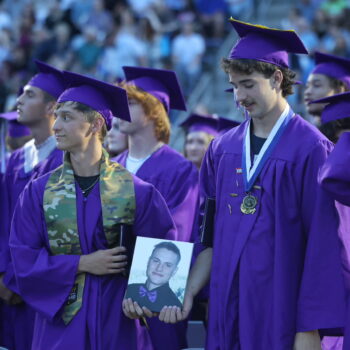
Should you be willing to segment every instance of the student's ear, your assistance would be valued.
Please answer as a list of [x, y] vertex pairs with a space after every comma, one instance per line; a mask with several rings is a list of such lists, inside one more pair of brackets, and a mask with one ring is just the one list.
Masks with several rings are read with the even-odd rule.
[[100, 132], [103, 126], [104, 122], [105, 121], [101, 118], [97, 118], [93, 121], [91, 130], [93, 133], [97, 133]]
[[273, 74], [271, 78], [272, 78], [272, 87], [275, 88], [280, 88], [283, 80], [283, 75], [282, 71], [277, 69]]

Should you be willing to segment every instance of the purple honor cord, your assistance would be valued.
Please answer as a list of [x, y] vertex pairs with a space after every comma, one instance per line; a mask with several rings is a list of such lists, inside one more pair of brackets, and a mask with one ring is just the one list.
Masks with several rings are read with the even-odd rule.
[[150, 302], [154, 303], [156, 301], [157, 297], [157, 291], [148, 291], [144, 286], [140, 286], [139, 290], [139, 294], [141, 297], [145, 297], [147, 296]]
[[[246, 128], [245, 135], [243, 143], [242, 162], [242, 168], [244, 184], [244, 188], [247, 193], [250, 191], [262, 170], [266, 163], [269, 157], [278, 143], [279, 140], [282, 135], [287, 127], [289, 122], [292, 118], [294, 114], [293, 110], [288, 106], [289, 110], [287, 114], [285, 114], [286, 109], [280, 117], [281, 118], [277, 121], [264, 145], [259, 154], [258, 158], [252, 169], [253, 173], [250, 177], [250, 167], [247, 166], [247, 160], [250, 159], [250, 122], [248, 123]], [[261, 157], [260, 153], [262, 153]]]

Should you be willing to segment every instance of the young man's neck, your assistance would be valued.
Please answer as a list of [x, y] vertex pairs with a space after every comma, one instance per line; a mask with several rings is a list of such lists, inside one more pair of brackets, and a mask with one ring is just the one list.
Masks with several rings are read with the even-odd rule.
[[30, 125], [28, 126], [32, 133], [35, 145], [37, 146], [45, 142], [49, 137], [53, 135], [53, 129], [52, 131], [53, 121], [44, 120], [40, 123], [35, 125]]
[[97, 176], [100, 172], [100, 162], [102, 155], [102, 146], [101, 142], [96, 141], [88, 146], [85, 150], [78, 150], [70, 151], [70, 159], [75, 175], [87, 177], [92, 176]]
[[157, 149], [163, 145], [163, 143], [157, 140], [152, 129], [150, 132], [147, 132], [131, 135], [128, 136], [128, 144], [129, 156], [138, 159], [142, 159], [147, 157], [154, 153]]
[[253, 132], [255, 136], [263, 138], [268, 138], [269, 135], [275, 124], [285, 109], [287, 105], [287, 101], [283, 98], [281, 98], [275, 106], [269, 113], [264, 116], [260, 118], [252, 118], [253, 128]]

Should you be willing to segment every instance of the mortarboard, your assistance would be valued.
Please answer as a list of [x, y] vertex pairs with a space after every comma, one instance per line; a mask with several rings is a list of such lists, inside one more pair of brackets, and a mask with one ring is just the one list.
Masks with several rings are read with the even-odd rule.
[[8, 135], [11, 137], [16, 138], [31, 135], [31, 131], [27, 126], [20, 123], [16, 120], [10, 120], [8, 126]]
[[182, 110], [186, 111], [186, 106], [182, 91], [175, 72], [173, 71], [167, 70], [138, 67], [123, 66], [123, 68], [127, 83], [132, 83], [137, 87], [157, 98], [164, 106], [167, 112], [171, 109]]
[[179, 125], [181, 126], [188, 130], [188, 132], [202, 131], [207, 133], [215, 137], [215, 136], [219, 135], [218, 124], [218, 119], [216, 115], [202, 115], [194, 113], [192, 113], [184, 122]]
[[224, 133], [234, 127], [238, 126], [240, 123], [240, 122], [230, 119], [222, 117], [219, 117], [218, 122], [218, 127], [220, 134]]
[[281, 67], [288, 68], [288, 53], [293, 53], [308, 54], [307, 50], [299, 37], [294, 30], [281, 30], [248, 23], [236, 20], [231, 17], [230, 21], [240, 38], [239, 40], [232, 49], [229, 55], [229, 59], [251, 59], [273, 64]]
[[2, 113], [0, 114], [0, 118], [4, 119], [8, 121], [8, 135], [11, 137], [18, 137], [30, 135], [31, 133], [30, 129], [26, 126], [18, 122], [17, 121], [18, 115], [17, 111], [9, 111], [11, 112]]
[[18, 118], [18, 114], [17, 111], [9, 111], [11, 112], [0, 113], [0, 118], [10, 121], [12, 120], [16, 120]]
[[322, 53], [315, 51], [315, 63], [316, 65], [311, 74], [322, 74], [336, 79], [341, 81], [345, 83], [348, 88], [350, 88], [350, 60], [345, 58], [329, 54]]
[[63, 72], [41, 61], [35, 60], [36, 65], [39, 71], [27, 84], [32, 86], [37, 87], [44, 91], [48, 93], [57, 99], [60, 95], [65, 89], [65, 84], [63, 76]]
[[346, 93], [337, 94], [320, 99], [316, 100], [310, 102], [310, 104], [315, 103], [328, 103], [323, 110], [321, 115], [322, 123], [324, 124], [334, 120], [346, 118], [350, 117], [350, 92], [344, 92]]
[[127, 95], [126, 91], [119, 87], [86, 76], [71, 72], [65, 71], [63, 73], [67, 88], [59, 97], [57, 102], [61, 103], [62, 102], [72, 101], [81, 103], [88, 106], [101, 114], [105, 121], [108, 131], [111, 127], [112, 119], [114, 116], [127, 121], [131, 121], [130, 116]]

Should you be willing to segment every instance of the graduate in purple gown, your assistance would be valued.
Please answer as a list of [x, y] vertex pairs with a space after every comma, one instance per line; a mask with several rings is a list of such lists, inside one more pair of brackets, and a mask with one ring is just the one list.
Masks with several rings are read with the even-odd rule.
[[185, 157], [192, 162], [199, 170], [202, 163], [203, 158], [208, 147], [213, 138], [219, 135], [218, 124], [218, 117], [215, 115], [204, 115], [192, 113], [184, 122], [180, 124], [184, 129], [186, 133], [185, 139], [184, 152]]
[[[186, 110], [185, 102], [176, 75], [173, 71], [136, 67], [123, 67], [126, 79], [120, 86], [127, 90], [132, 123], [123, 120], [119, 120], [120, 131], [128, 135], [128, 150], [114, 159], [143, 180], [154, 185], [164, 198], [177, 228], [177, 240], [186, 241], [191, 241], [193, 236], [193, 227], [198, 205], [198, 172], [194, 165], [179, 153], [168, 146], [170, 134], [170, 123], [168, 115], [170, 109]], [[153, 345], [158, 350], [163, 350], [164, 342], [170, 338], [174, 340], [168, 346], [168, 350], [178, 350], [186, 347], [186, 327], [187, 321], [176, 325], [167, 325], [161, 322], [157, 318], [153, 318], [148, 321]]]
[[342, 217], [338, 214], [333, 200], [317, 183], [318, 172], [333, 145], [314, 127], [293, 112], [285, 97], [292, 92], [294, 73], [288, 69], [288, 53], [307, 53], [306, 49], [294, 31], [283, 31], [241, 22], [231, 19], [231, 23], [241, 38], [233, 48], [228, 59], [223, 60], [222, 65], [234, 89], [236, 100], [246, 111], [249, 118], [239, 126], [213, 141], [208, 150], [201, 172], [201, 190], [204, 197], [216, 199], [213, 247], [202, 251], [192, 269], [185, 297], [183, 310], [174, 308], [162, 310], [159, 317], [166, 322], [175, 322], [187, 316], [192, 304], [193, 297], [210, 276], [210, 302], [207, 350], [265, 350], [320, 349], [320, 330], [343, 327], [345, 322], [345, 288], [341, 262], [340, 245], [337, 233]]
[[0, 340], [0, 345], [4, 345], [12, 349], [22, 350], [30, 348], [34, 317], [34, 312], [19, 298], [13, 273], [8, 244], [11, 220], [16, 203], [25, 186], [34, 179], [57, 167], [62, 163], [63, 153], [56, 148], [56, 143], [51, 130], [54, 120], [53, 110], [58, 96], [64, 89], [64, 84], [62, 72], [44, 63], [36, 61], [38, 72], [24, 87], [22, 92], [17, 99], [18, 122], [29, 128], [34, 137], [21, 148], [13, 152], [8, 161], [6, 172], [4, 176], [4, 190], [1, 195], [5, 208], [1, 213], [0, 258], [0, 296], [9, 306], [4, 305], [4, 311], [2, 316], [5, 320], [6, 328], [6, 339]]
[[120, 131], [128, 135], [129, 149], [114, 159], [146, 182], [152, 183], [160, 192], [165, 199], [176, 225], [178, 232], [177, 240], [190, 241], [198, 193], [198, 174], [192, 163], [188, 161], [180, 154], [168, 146], [170, 135], [170, 125], [168, 114], [170, 109], [186, 110], [185, 102], [175, 74], [173, 71], [137, 67], [122, 67], [127, 80], [119, 85], [127, 90], [130, 105], [131, 117], [131, 123], [121, 120], [119, 122]]
[[[350, 173], [349, 169], [350, 159], [350, 130], [345, 131], [343, 130], [338, 142], [321, 169], [319, 175], [319, 181], [321, 185], [336, 201], [350, 207]], [[339, 120], [345, 120], [345, 118], [350, 118], [350, 93], [346, 91], [346, 93], [334, 95], [323, 99], [316, 100], [315, 103], [326, 103], [321, 116], [323, 120], [329, 122]], [[350, 334], [349, 321], [346, 324], [345, 339], [344, 349], [348, 349], [350, 346]], [[331, 344], [335, 349], [335, 340], [331, 338], [322, 340], [324, 344], [323, 349], [332, 349]], [[349, 230], [344, 231], [344, 239], [349, 238]], [[350, 307], [347, 316], [349, 320], [350, 316]], [[348, 267], [346, 271], [350, 275], [350, 268]], [[341, 343], [342, 339], [336, 340]]]
[[55, 112], [56, 119], [53, 128], [58, 148], [65, 151], [64, 165], [30, 183], [22, 193], [16, 207], [11, 230], [10, 245], [20, 296], [37, 312], [35, 323], [32, 350], [58, 349], [76, 349], [96, 350], [111, 349], [140, 350], [152, 349], [145, 327], [138, 327], [138, 321], [127, 319], [122, 312], [122, 301], [128, 280], [124, 275], [128, 252], [124, 246], [118, 246], [120, 225], [132, 225], [133, 234], [160, 238], [173, 239], [176, 235], [176, 229], [163, 198], [153, 186], [135, 177], [120, 165], [109, 161], [108, 153], [102, 148], [102, 141], [111, 125], [112, 114], [130, 121], [126, 91], [118, 87], [70, 72], [63, 72], [69, 88], [60, 95]]
[[342, 121], [324, 123], [321, 119], [321, 114], [325, 104], [317, 103], [309, 103], [312, 101], [330, 96], [336, 94], [342, 93], [350, 89], [350, 60], [343, 57], [333, 55], [319, 52], [316, 51], [314, 56], [315, 60], [315, 66], [308, 77], [304, 93], [304, 101], [307, 112], [314, 118], [314, 122], [320, 129], [332, 142], [337, 142], [337, 131]]
[[[345, 205], [350, 206], [350, 135], [350, 130], [344, 130], [337, 144], [320, 171], [319, 179], [321, 186], [331, 194], [334, 199]], [[338, 119], [350, 118], [350, 92], [346, 92], [346, 93], [334, 95], [323, 99], [316, 100], [315, 103], [327, 103], [322, 113], [322, 119], [329, 122]]]

